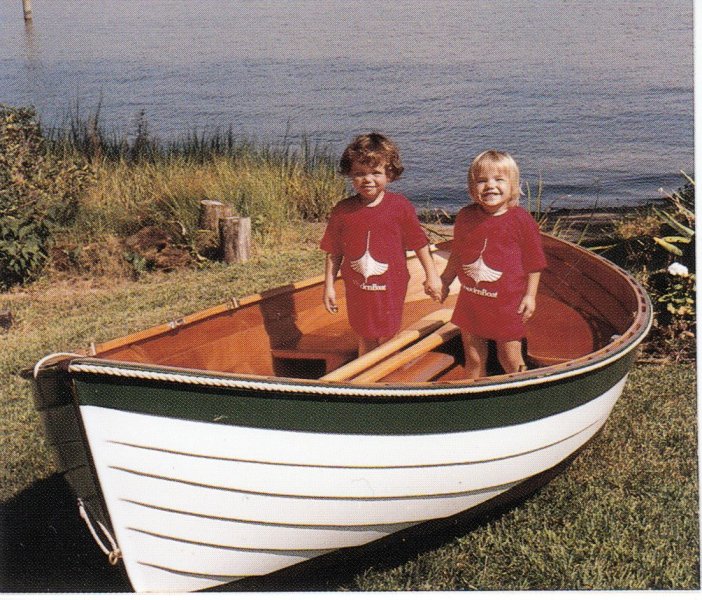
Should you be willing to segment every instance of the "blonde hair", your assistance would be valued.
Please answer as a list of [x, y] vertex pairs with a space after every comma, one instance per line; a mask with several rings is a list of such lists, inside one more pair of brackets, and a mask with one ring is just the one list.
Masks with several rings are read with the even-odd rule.
[[357, 162], [374, 168], [381, 163], [385, 164], [386, 173], [390, 181], [397, 180], [404, 170], [397, 145], [385, 136], [379, 133], [374, 132], [357, 136], [345, 150], [341, 158], [339, 168], [340, 173], [347, 176], [350, 174], [353, 163]]
[[494, 167], [505, 171], [510, 181], [512, 192], [512, 197], [507, 205], [510, 207], [518, 206], [520, 196], [523, 193], [520, 186], [520, 173], [518, 165], [512, 156], [506, 152], [491, 149], [478, 154], [473, 160], [468, 171], [468, 187], [471, 198], [475, 201], [476, 197], [475, 188], [477, 177], [482, 170], [487, 167]]

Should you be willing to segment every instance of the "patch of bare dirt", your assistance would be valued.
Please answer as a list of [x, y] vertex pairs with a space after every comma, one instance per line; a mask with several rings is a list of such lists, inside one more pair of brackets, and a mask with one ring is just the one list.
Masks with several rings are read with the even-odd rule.
[[171, 234], [164, 230], [155, 226], [146, 226], [133, 235], [127, 238], [124, 242], [125, 249], [133, 255], [139, 257], [145, 261], [145, 267], [149, 270], [155, 270], [170, 271], [192, 265], [192, 258], [190, 252], [176, 245]]

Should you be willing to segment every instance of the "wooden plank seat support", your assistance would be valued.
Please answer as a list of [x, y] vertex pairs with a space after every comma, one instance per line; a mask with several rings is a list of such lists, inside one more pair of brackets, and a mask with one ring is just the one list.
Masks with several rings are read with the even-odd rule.
[[527, 324], [527, 362], [535, 367], [544, 367], [570, 361], [594, 351], [595, 347], [593, 331], [589, 323], [577, 310], [550, 296], [540, 295], [537, 302], [537, 309], [533, 317]]
[[456, 364], [456, 358], [448, 353], [430, 351], [413, 361], [383, 377], [380, 381], [385, 382], [409, 383], [420, 382], [426, 382], [431, 380], [444, 373]]
[[[323, 361], [323, 368], [321, 372], [316, 368], [305, 377], [317, 378], [326, 373], [336, 369], [340, 366], [353, 360], [358, 354], [357, 342], [345, 319], [329, 320], [325, 312], [309, 311], [298, 316], [296, 328], [299, 334], [292, 339], [282, 340], [271, 347], [271, 356], [275, 363], [288, 362], [293, 371], [300, 370], [292, 365], [292, 361]], [[291, 369], [284, 368], [286, 375]]]
[[322, 351], [312, 351], [306, 352], [298, 350], [294, 348], [288, 349], [278, 349], [272, 350], [272, 356], [276, 359], [287, 359], [314, 360], [323, 361], [325, 373], [332, 371], [355, 358], [357, 354], [357, 351], [343, 352], [338, 350]]

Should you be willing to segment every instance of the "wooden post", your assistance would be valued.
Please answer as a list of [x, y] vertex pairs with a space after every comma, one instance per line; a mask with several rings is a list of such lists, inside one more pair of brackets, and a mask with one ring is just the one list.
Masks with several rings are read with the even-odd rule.
[[22, 0], [23, 7], [24, 19], [26, 21], [31, 21], [32, 19], [32, 13], [31, 0]]
[[237, 262], [246, 262], [250, 257], [251, 223], [250, 217], [242, 217], [228, 216], [219, 220], [221, 255], [224, 261], [229, 264]]
[[203, 230], [207, 230], [215, 232], [219, 232], [219, 222], [221, 218], [233, 216], [233, 212], [232, 207], [217, 200], [205, 199], [200, 202], [199, 228]]

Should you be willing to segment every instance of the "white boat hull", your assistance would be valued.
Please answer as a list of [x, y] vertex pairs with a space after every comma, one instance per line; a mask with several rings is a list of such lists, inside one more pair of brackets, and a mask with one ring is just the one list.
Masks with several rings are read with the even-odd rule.
[[422, 521], [443, 518], [476, 507], [531, 477], [556, 466], [580, 448], [601, 429], [624, 386], [626, 375], [605, 393], [575, 408], [533, 421], [510, 426], [451, 433], [415, 435], [361, 435], [274, 430], [184, 420], [87, 405], [79, 407], [105, 506], [132, 585], [137, 592], [182, 592], [203, 589], [254, 575], [263, 575], [337, 549], [365, 544]]

